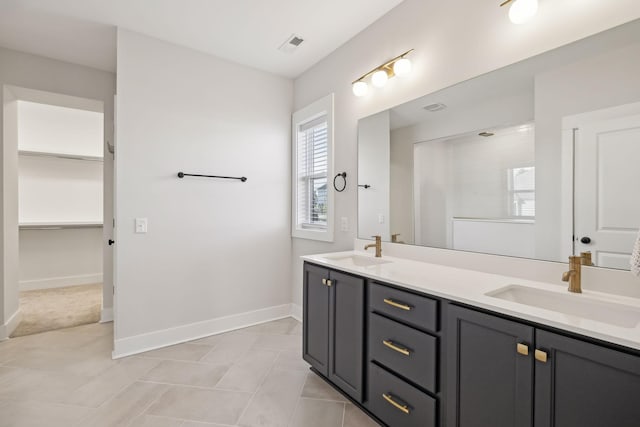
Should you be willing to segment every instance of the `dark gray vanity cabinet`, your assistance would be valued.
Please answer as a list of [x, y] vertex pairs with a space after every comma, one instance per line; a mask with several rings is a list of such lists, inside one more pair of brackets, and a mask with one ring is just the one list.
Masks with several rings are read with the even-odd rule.
[[448, 306], [447, 389], [447, 427], [512, 427], [628, 427], [640, 425], [640, 357], [593, 343], [546, 331], [527, 324], [456, 306]]
[[640, 425], [640, 357], [590, 343], [541, 330], [536, 330], [536, 347], [539, 352], [535, 365], [535, 427], [636, 427]]
[[308, 263], [304, 264], [303, 358], [328, 381], [348, 395], [386, 427], [640, 427], [640, 352], [502, 315], [492, 313], [432, 296]]
[[311, 264], [305, 263], [304, 268], [303, 295], [303, 358], [314, 368], [355, 400], [361, 403], [363, 398], [364, 364], [364, 313], [365, 281], [361, 278]]
[[329, 372], [329, 288], [326, 283], [330, 270], [305, 263], [304, 268], [303, 291], [303, 358], [314, 368], [323, 375], [328, 376]]
[[439, 425], [438, 409], [440, 404], [439, 368], [439, 301], [435, 299], [369, 280], [368, 285], [368, 387], [367, 404], [372, 413], [390, 427], [434, 427]]
[[448, 427], [531, 427], [533, 410], [533, 357], [534, 328], [520, 323], [456, 306], [449, 306], [447, 312], [448, 323], [447, 328], [447, 372], [446, 418]]

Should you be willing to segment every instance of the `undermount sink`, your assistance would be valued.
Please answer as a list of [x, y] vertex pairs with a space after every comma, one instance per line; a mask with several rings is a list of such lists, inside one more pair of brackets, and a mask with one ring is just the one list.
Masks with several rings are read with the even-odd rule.
[[348, 265], [354, 266], [365, 267], [389, 263], [392, 261], [385, 260], [381, 258], [377, 258], [364, 256], [360, 255], [345, 255], [341, 256], [337, 256], [325, 257], [328, 259]]
[[635, 328], [640, 322], [640, 308], [628, 305], [605, 301], [581, 294], [574, 294], [555, 292], [518, 285], [511, 285], [485, 294], [487, 296], [544, 309], [625, 328]]

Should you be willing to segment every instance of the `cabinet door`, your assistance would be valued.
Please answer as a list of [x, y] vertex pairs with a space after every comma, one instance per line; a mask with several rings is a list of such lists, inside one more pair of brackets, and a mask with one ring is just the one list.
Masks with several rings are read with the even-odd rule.
[[323, 282], [329, 278], [329, 270], [310, 264], [304, 264], [303, 291], [303, 359], [325, 376], [329, 375], [329, 293], [330, 287]]
[[[519, 323], [459, 307], [449, 306], [447, 310], [447, 381], [446, 425], [450, 427], [532, 427], [533, 381], [533, 347], [534, 328]], [[527, 354], [520, 354], [518, 350], [524, 353], [528, 346]]]
[[329, 326], [330, 330], [329, 351], [329, 379], [356, 400], [362, 402], [364, 360], [363, 354], [364, 340], [364, 294], [365, 286], [364, 279], [337, 272], [331, 271], [331, 287], [330, 319]]
[[536, 330], [536, 348], [544, 352], [547, 357], [546, 362], [537, 359], [535, 369], [535, 427], [609, 427], [637, 427], [640, 423], [640, 357], [544, 331]]

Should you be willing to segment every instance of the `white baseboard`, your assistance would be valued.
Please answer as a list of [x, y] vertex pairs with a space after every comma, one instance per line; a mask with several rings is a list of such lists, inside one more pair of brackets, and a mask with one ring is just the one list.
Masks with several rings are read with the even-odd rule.
[[253, 311], [204, 321], [120, 339], [116, 339], [114, 345], [113, 358], [116, 359], [152, 350], [234, 330], [292, 316], [291, 304], [284, 304], [279, 306], [275, 306]]
[[57, 288], [71, 286], [101, 283], [103, 282], [103, 273], [96, 273], [94, 274], [77, 275], [71, 276], [55, 277], [43, 279], [20, 281], [19, 286], [19, 291], [26, 291]]
[[99, 322], [102, 323], [112, 322], [114, 319], [113, 308], [105, 308], [103, 307], [101, 311], [101, 317]]
[[301, 306], [293, 303], [291, 305], [291, 317], [292, 317], [297, 320], [297, 321], [302, 322], [303, 313], [302, 308]]
[[7, 339], [14, 331], [22, 320], [22, 314], [19, 309], [2, 325], [0, 325], [0, 341]]

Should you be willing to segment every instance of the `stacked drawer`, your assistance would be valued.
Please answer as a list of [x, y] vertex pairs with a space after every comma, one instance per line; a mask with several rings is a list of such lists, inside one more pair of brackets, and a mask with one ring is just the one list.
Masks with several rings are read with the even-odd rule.
[[436, 426], [437, 400], [433, 397], [438, 391], [437, 377], [438, 367], [438, 337], [427, 332], [436, 333], [438, 330], [438, 301], [429, 298], [375, 283], [370, 283], [369, 290], [369, 404], [372, 412], [390, 427]]

